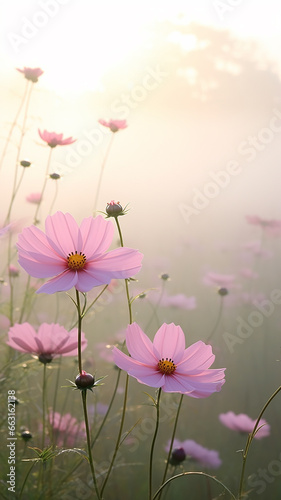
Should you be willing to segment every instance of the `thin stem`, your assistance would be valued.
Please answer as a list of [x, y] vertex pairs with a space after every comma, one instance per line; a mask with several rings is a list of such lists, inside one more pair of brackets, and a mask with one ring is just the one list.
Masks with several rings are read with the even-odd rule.
[[[174, 425], [172, 436], [169, 450], [167, 460], [165, 469], [162, 481], [162, 485], [165, 482], [169, 465], [173, 447], [174, 440], [176, 432], [178, 422], [179, 414], [180, 412], [183, 399], [183, 394], [181, 394], [180, 400], [178, 406], [177, 412]], [[159, 497], [159, 500], [160, 500], [162, 494], [162, 490]]]
[[19, 500], [22, 496], [22, 494], [26, 483], [29, 476], [32, 471], [33, 468], [37, 462], [33, 462], [33, 463], [30, 468], [28, 472], [29, 473], [27, 473], [22, 486], [19, 494]]
[[29, 85], [29, 81], [27, 79], [25, 89], [19, 108], [17, 112], [14, 120], [9, 131], [4, 148], [1, 156], [0, 163], [0, 170], [4, 161], [9, 143], [15, 126], [16, 126], [18, 118], [22, 109], [27, 93]]
[[[130, 280], [126, 279], [125, 280], [125, 284], [127, 300], [129, 312], [129, 322], [131, 325], [133, 321], [132, 316], [132, 309], [130, 297], [129, 292], [128, 281]], [[115, 219], [119, 235], [121, 247], [124, 247], [123, 239], [120, 225], [118, 219], [118, 217], [115, 217]]]
[[46, 187], [51, 160], [52, 153], [53, 149], [54, 148], [50, 147], [48, 160], [47, 163], [45, 177], [44, 182], [42, 187], [40, 200], [37, 206], [34, 217], [34, 224], [35, 226], [38, 222], [37, 218], [40, 207], [42, 203], [44, 194]]
[[55, 182], [55, 193], [49, 210], [49, 215], [51, 215], [53, 209], [58, 193], [58, 183], [56, 179]]
[[279, 387], [271, 396], [263, 407], [259, 415], [255, 425], [252, 432], [248, 435], [247, 444], [246, 442], [245, 450], [243, 453], [243, 457], [242, 470], [241, 474], [239, 492], [238, 496], [238, 500], [241, 500], [243, 492], [243, 486], [245, 470], [246, 463], [250, 446], [254, 437], [260, 421], [264, 412], [274, 398], [281, 390], [281, 386], [279, 386]]
[[205, 341], [205, 343], [208, 343], [215, 332], [220, 322], [222, 314], [223, 309], [224, 297], [222, 296], [220, 296], [220, 303], [218, 315], [214, 326], [211, 332], [208, 337]]
[[43, 376], [42, 398], [42, 426], [43, 424], [42, 433], [42, 450], [44, 450], [45, 442], [45, 434], [46, 424], [45, 420], [46, 402], [46, 363], [44, 363]]
[[127, 400], [128, 392], [128, 387], [129, 377], [127, 373], [126, 377], [126, 381], [124, 394], [124, 398], [123, 407], [120, 425], [119, 432], [117, 438], [116, 444], [112, 459], [108, 470], [104, 481], [101, 490], [101, 496], [102, 496], [106, 485], [113, 467], [114, 463], [119, 447], [122, 435], [125, 418]]
[[158, 390], [158, 395], [156, 403], [156, 408], [157, 412], [156, 419], [156, 423], [154, 435], [152, 441], [151, 449], [150, 453], [149, 470], [149, 500], [153, 499], [152, 498], [152, 482], [153, 462], [153, 456], [155, 444], [159, 426], [159, 412], [160, 406], [161, 386]]
[[29, 294], [30, 285], [31, 277], [32, 276], [28, 275], [27, 283], [26, 285], [24, 298], [21, 310], [19, 321], [19, 323], [22, 323], [23, 317], [25, 311], [25, 307], [26, 307]]
[[81, 391], [83, 407], [85, 424], [86, 429], [87, 441], [88, 454], [91, 471], [94, 485], [96, 493], [98, 500], [101, 500], [101, 498], [98, 487], [95, 473], [91, 447], [91, 440], [89, 426], [87, 408], [87, 404], [86, 400], [87, 396], [87, 389], [83, 390], [81, 390]]
[[203, 472], [184, 472], [170, 478], [163, 484], [161, 486], [157, 491], [151, 500], [155, 500], [161, 491], [172, 481], [184, 476], [195, 475], [203, 476], [207, 477], [211, 479], [222, 486], [230, 495], [233, 500], [236, 500], [236, 498], [232, 492], [220, 481], [215, 477], [210, 475]]
[[158, 323], [158, 327], [160, 326], [159, 323], [158, 317], [156, 312], [160, 304], [164, 294], [165, 286], [167, 280], [163, 280], [160, 294], [159, 298], [157, 302], [154, 306], [151, 303], [152, 310], [153, 312], [148, 322], [145, 327], [145, 329], [146, 331], [149, 327], [155, 316], [156, 318]]
[[95, 197], [93, 213], [93, 216], [95, 216], [96, 212], [97, 205], [98, 203], [98, 199], [100, 191], [102, 180], [104, 170], [107, 159], [113, 142], [114, 137], [114, 133], [112, 133], [111, 136], [103, 161], [101, 167], [98, 183], [97, 189]]
[[80, 303], [79, 291], [77, 289], [76, 292], [77, 307], [78, 317], [78, 361], [79, 373], [82, 374], [82, 349], [81, 345], [82, 327], [82, 319]]

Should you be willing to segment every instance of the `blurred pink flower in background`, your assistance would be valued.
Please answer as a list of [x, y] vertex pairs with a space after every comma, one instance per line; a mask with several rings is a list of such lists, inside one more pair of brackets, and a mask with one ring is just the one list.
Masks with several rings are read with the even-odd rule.
[[111, 119], [108, 121], [107, 121], [103, 119], [99, 119], [98, 122], [102, 125], [108, 128], [110, 128], [111, 132], [115, 133], [116, 132], [122, 129], [124, 129], [128, 127], [126, 120], [117, 120]]
[[260, 217], [255, 215], [256, 216], [246, 216], [246, 219], [249, 224], [254, 225], [260, 226], [266, 233], [271, 234], [277, 236], [281, 235], [281, 220], [268, 219], [264, 219]]
[[251, 269], [249, 268], [243, 268], [242, 270], [241, 268], [240, 275], [243, 277], [247, 279], [256, 279], [258, 278], [258, 274]]
[[62, 415], [58, 412], [51, 412], [49, 415], [49, 420], [51, 425], [53, 429], [53, 433], [55, 437], [57, 446], [61, 447], [66, 446], [73, 447], [78, 441], [82, 439], [84, 440], [86, 437], [85, 422], [78, 422], [76, 418], [69, 413]]
[[13, 277], [18, 277], [19, 275], [19, 268], [16, 267], [12, 265], [10, 265], [8, 269], [9, 273], [10, 276]]
[[[21, 324], [16, 324], [9, 329], [8, 335], [9, 339], [6, 343], [12, 348], [21, 352], [33, 354], [37, 355], [40, 361], [44, 363], [51, 362], [54, 357], [61, 356], [77, 356], [78, 352], [77, 350], [78, 336], [77, 329], [73, 329], [69, 332], [63, 327], [58, 324], [50, 324], [44, 323], [39, 326], [38, 333], [35, 330], [28, 322]], [[87, 347], [87, 341], [83, 332], [82, 333], [82, 351]]]
[[224, 380], [224, 369], [209, 369], [215, 359], [211, 346], [199, 341], [185, 349], [185, 337], [181, 328], [173, 324], [163, 324], [157, 332], [152, 343], [150, 339], [146, 336], [137, 323], [127, 326], [126, 337], [126, 344], [131, 358], [115, 347], [113, 351], [115, 364], [127, 372], [141, 383], [153, 387], [161, 387], [164, 392], [179, 392], [195, 398], [203, 398], [221, 390]]
[[42, 199], [41, 193], [32, 193], [26, 197], [26, 201], [33, 204], [37, 204], [41, 203], [41, 199]]
[[221, 274], [213, 272], [207, 272], [203, 278], [203, 283], [210, 286], [217, 286], [221, 287], [230, 288], [232, 287], [235, 280], [235, 276], [233, 275], [229, 275]]
[[68, 145], [73, 143], [77, 140], [70, 137], [63, 139], [63, 134], [58, 134], [54, 132], [49, 132], [45, 129], [42, 133], [39, 128], [38, 130], [39, 134], [42, 140], [44, 141], [52, 148], [56, 147], [58, 145]]
[[[257, 420], [252, 420], [248, 415], [244, 414], [236, 414], [231, 411], [227, 412], [227, 413], [219, 415], [219, 419], [222, 424], [232, 430], [242, 433], [251, 433], [253, 430]], [[259, 423], [258, 427], [261, 427], [255, 435], [254, 437], [257, 439], [261, 439], [270, 435], [270, 425], [262, 418]]]
[[28, 274], [34, 277], [41, 278], [54, 277], [36, 291], [50, 294], [60, 291], [66, 291], [73, 287], [82, 292], [86, 292], [97, 286], [110, 283], [113, 278], [122, 279], [131, 277], [140, 271], [143, 254], [131, 248], [122, 247], [106, 252], [113, 239], [114, 229], [112, 222], [104, 220], [102, 216], [85, 218], [79, 227], [73, 217], [67, 213], [58, 212], [52, 216], [48, 216], [45, 223], [46, 234], [35, 226], [25, 228], [19, 236], [17, 245], [19, 257], [18, 261]]
[[[204, 447], [192, 440], [186, 440], [182, 442], [176, 439], [175, 439], [173, 443], [173, 450], [177, 450], [182, 449], [187, 458], [189, 457], [197, 462], [203, 466], [213, 468], [218, 468], [221, 466], [222, 462], [219, 456], [219, 452], [215, 450], [211, 450]], [[170, 445], [171, 441], [170, 440], [165, 448], [166, 452], [169, 452]]]
[[37, 82], [39, 77], [44, 73], [42, 69], [40, 68], [34, 68], [24, 67], [24, 69], [15, 68], [18, 69], [16, 70], [22, 73], [26, 79], [31, 81], [34, 83], [36, 83]]
[[[197, 305], [196, 302], [196, 298], [192, 296], [188, 297], [182, 293], [174, 295], [170, 295], [163, 293], [163, 294], [159, 303], [160, 306], [165, 307], [170, 307], [182, 309], [187, 310], [191, 310], [195, 309]], [[159, 299], [159, 298], [152, 294], [151, 296], [152, 302], [157, 303], [158, 303]]]

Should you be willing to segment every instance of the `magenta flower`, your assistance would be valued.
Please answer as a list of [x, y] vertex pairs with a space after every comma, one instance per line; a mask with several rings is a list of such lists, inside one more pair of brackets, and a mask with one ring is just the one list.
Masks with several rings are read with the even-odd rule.
[[[218, 468], [221, 466], [222, 462], [219, 456], [219, 452], [215, 450], [211, 450], [204, 447], [192, 440], [186, 440], [181, 442], [175, 438], [173, 445], [173, 450], [180, 450], [180, 449], [184, 450], [184, 454], [202, 465], [203, 466], [211, 468]], [[165, 449], [168, 453], [170, 446], [170, 442], [168, 442]]]
[[101, 119], [97, 121], [99, 122], [99, 123], [108, 128], [114, 133], [122, 129], [124, 129], [128, 127], [126, 120], [115, 120], [111, 119], [108, 121]]
[[[219, 415], [219, 419], [222, 424], [232, 430], [242, 433], [246, 433], [248, 434], [252, 432], [256, 423], [256, 420], [252, 420], [248, 415], [244, 414], [235, 414], [231, 411], [227, 412], [227, 413]], [[264, 419], [260, 419], [258, 427], [261, 427], [255, 435], [254, 437], [257, 439], [261, 439], [270, 435], [270, 426]]]
[[31, 82], [36, 83], [37, 82], [39, 77], [44, 73], [41, 69], [42, 68], [34, 68], [24, 67], [24, 69], [15, 68], [18, 69], [16, 70], [24, 74], [24, 77], [28, 80], [33, 81]]
[[81, 292], [87, 292], [96, 286], [108, 284], [114, 279], [128, 278], [139, 272], [143, 255], [134, 249], [122, 247], [106, 252], [113, 239], [114, 227], [111, 221], [103, 220], [102, 216], [85, 218], [79, 228], [72, 215], [58, 212], [52, 216], [46, 217], [45, 228], [46, 234], [35, 226], [26, 227], [19, 236], [17, 245], [19, 257], [18, 261], [28, 274], [37, 278], [52, 278], [37, 291], [51, 294], [58, 291], [66, 291], [74, 287]]
[[115, 347], [113, 351], [115, 364], [120, 368], [126, 371], [141, 383], [153, 387], [161, 388], [165, 392], [179, 392], [195, 398], [203, 398], [221, 390], [224, 381], [224, 369], [209, 369], [215, 359], [211, 346], [199, 341], [185, 349], [185, 337], [181, 328], [173, 324], [163, 324], [157, 332], [152, 343], [137, 324], [133, 323], [127, 327], [126, 336], [126, 344], [131, 358]]
[[62, 415], [58, 412], [52, 412], [49, 416], [49, 420], [51, 425], [52, 425], [57, 446], [61, 447], [66, 446], [72, 447], [76, 444], [79, 439], [85, 439], [86, 435], [85, 424], [84, 422], [79, 423], [76, 418], [69, 413]]
[[[78, 336], [77, 329], [73, 329], [69, 332], [63, 327], [58, 324], [51, 323], [53, 324], [42, 323], [39, 328], [37, 334], [33, 327], [28, 323], [16, 324], [9, 329], [8, 335], [9, 339], [6, 343], [12, 348], [21, 352], [33, 354], [37, 355], [40, 361], [44, 363], [51, 362], [54, 357], [61, 356], [77, 356], [78, 352], [77, 346], [78, 344], [77, 338]], [[86, 348], [87, 344], [84, 333], [82, 331], [82, 351]]]
[[63, 139], [63, 134], [58, 134], [54, 132], [49, 132], [45, 129], [42, 133], [39, 128], [38, 130], [39, 134], [42, 140], [46, 142], [52, 148], [56, 147], [58, 145], [68, 145], [73, 143], [77, 140], [70, 137]]
[[42, 199], [42, 197], [41, 193], [31, 193], [26, 197], [26, 201], [33, 204], [40, 204]]

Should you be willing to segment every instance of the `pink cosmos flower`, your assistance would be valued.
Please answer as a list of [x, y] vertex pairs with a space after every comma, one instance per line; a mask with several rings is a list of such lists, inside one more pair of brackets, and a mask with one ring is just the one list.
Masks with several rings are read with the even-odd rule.
[[122, 129], [124, 129], [128, 127], [126, 120], [115, 120], [111, 119], [108, 121], [101, 119], [99, 119], [98, 122], [104, 126], [108, 128], [114, 133]]
[[78, 440], [86, 438], [85, 422], [78, 422], [76, 418], [69, 413], [62, 415], [58, 412], [50, 412], [49, 419], [50, 423], [53, 428], [54, 434], [56, 439], [56, 443], [58, 447], [67, 446], [72, 447], [76, 444]]
[[[186, 456], [191, 458], [199, 463], [203, 466], [213, 468], [218, 468], [221, 466], [222, 462], [219, 456], [219, 452], [215, 450], [211, 450], [204, 447], [192, 440], [186, 440], [181, 442], [175, 438], [173, 445], [173, 450], [179, 449], [183, 449]], [[170, 440], [165, 449], [168, 453], [170, 446]]]
[[44, 73], [41, 69], [42, 68], [34, 68], [24, 67], [24, 69], [15, 68], [18, 69], [16, 70], [24, 74], [24, 77], [28, 80], [33, 81], [31, 82], [36, 83], [37, 82], [39, 77]]
[[115, 364], [120, 368], [126, 371], [141, 383], [153, 387], [161, 388], [165, 392], [179, 392], [195, 398], [203, 398], [220, 391], [224, 381], [224, 369], [209, 369], [215, 359], [211, 346], [199, 341], [185, 349], [185, 337], [181, 328], [173, 324], [163, 324], [157, 332], [152, 343], [137, 324], [133, 323], [127, 327], [126, 336], [126, 344], [131, 358], [115, 347], [113, 351]]
[[70, 137], [63, 139], [63, 134], [58, 134], [54, 132], [49, 132], [45, 129], [42, 133], [39, 128], [38, 130], [39, 134], [42, 140], [46, 142], [52, 148], [56, 147], [58, 145], [68, 145], [73, 143], [77, 140]]
[[182, 293], [174, 295], [169, 295], [164, 293], [162, 296], [161, 300], [160, 305], [164, 307], [170, 307], [182, 309], [187, 310], [192, 310], [196, 308], [196, 298], [192, 296], [188, 297]]
[[[243, 433], [247, 433], [247, 434], [252, 432], [256, 423], [256, 420], [252, 420], [248, 415], [244, 414], [235, 414], [231, 411], [227, 412], [227, 413], [219, 415], [219, 419], [221, 423], [230, 429], [236, 431]], [[261, 427], [255, 435], [254, 437], [257, 439], [261, 439], [270, 435], [270, 425], [263, 419], [261, 419], [258, 427]]]
[[41, 193], [32, 193], [26, 197], [26, 201], [33, 204], [37, 204], [41, 203], [42, 198]]
[[[25, 353], [36, 354], [41, 362], [46, 363], [51, 362], [54, 357], [60, 356], [77, 356], [78, 352], [77, 347], [77, 329], [73, 329], [69, 332], [63, 327], [58, 324], [51, 323], [53, 324], [42, 323], [39, 328], [37, 334], [34, 328], [28, 322], [21, 324], [16, 324], [9, 329], [8, 335], [9, 339], [6, 343], [14, 349]], [[86, 348], [87, 344], [84, 333], [82, 331], [82, 351]]]
[[246, 219], [248, 223], [253, 225], [257, 225], [263, 228], [265, 232], [271, 234], [276, 235], [280, 235], [281, 233], [281, 220], [268, 219], [264, 219], [258, 216], [246, 216]]
[[51, 294], [58, 291], [66, 291], [74, 287], [81, 292], [87, 292], [96, 286], [107, 284], [114, 278], [119, 279], [129, 278], [139, 272], [143, 255], [136, 250], [124, 247], [105, 252], [113, 240], [114, 227], [111, 221], [104, 220], [102, 216], [85, 218], [79, 228], [72, 215], [59, 212], [46, 218], [45, 227], [45, 233], [35, 226], [26, 227], [19, 236], [17, 245], [19, 257], [18, 261], [28, 274], [37, 278], [52, 278], [36, 291]]
[[203, 279], [203, 283], [207, 285], [215, 286], [224, 287], [228, 288], [232, 286], [235, 279], [235, 275], [230, 275], [220, 274], [212, 272], [207, 272]]

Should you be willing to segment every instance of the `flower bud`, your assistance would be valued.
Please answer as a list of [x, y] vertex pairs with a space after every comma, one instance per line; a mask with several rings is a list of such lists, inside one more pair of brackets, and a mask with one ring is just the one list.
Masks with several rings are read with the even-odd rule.
[[186, 456], [186, 454], [183, 448], [182, 447], [180, 448], [174, 449], [172, 452], [170, 460], [170, 464], [176, 466], [178, 465], [185, 460]]
[[161, 274], [160, 278], [165, 281], [169, 280], [170, 278], [169, 274], [165, 273]]
[[32, 435], [29, 430], [25, 429], [27, 430], [23, 430], [21, 433], [21, 437], [22, 437], [24, 441], [27, 441], [31, 439], [32, 437]]
[[76, 383], [77, 388], [82, 389], [90, 389], [94, 386], [95, 380], [93, 376], [89, 373], [88, 373], [83, 370], [82, 369], [82, 373], [77, 376], [75, 380], [75, 385]]
[[49, 175], [50, 178], [54, 180], [57, 180], [61, 178], [61, 177], [60, 175], [56, 173], [53, 173]]
[[45, 353], [41, 353], [43, 354], [40, 354], [38, 358], [40, 362], [44, 364], [48, 364], [48, 363], [52, 362], [53, 358], [53, 355], [51, 354]]
[[21, 163], [19, 164], [23, 167], [29, 167], [31, 166], [31, 162], [27, 159], [23, 160], [20, 162]]
[[228, 293], [229, 293], [227, 288], [222, 287], [222, 289], [221, 287], [218, 291], [218, 294], [223, 297], [224, 296], [228, 295]]
[[123, 208], [120, 203], [121, 202], [116, 202], [113, 200], [109, 203], [107, 203], [106, 210], [107, 215], [111, 217], [117, 217], [124, 214], [123, 212]]

